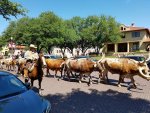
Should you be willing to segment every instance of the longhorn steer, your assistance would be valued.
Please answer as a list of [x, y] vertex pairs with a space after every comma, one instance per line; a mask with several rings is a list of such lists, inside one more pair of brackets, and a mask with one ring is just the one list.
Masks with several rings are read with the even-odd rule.
[[47, 69], [47, 75], [50, 74], [49, 69], [55, 71], [55, 73], [54, 77], [56, 77], [57, 73], [57, 71], [60, 71], [61, 73], [61, 78], [62, 76], [63, 67], [60, 65], [66, 60], [64, 59], [46, 59]]
[[92, 77], [91, 79], [91, 74], [94, 70], [96, 66], [96, 63], [90, 60], [91, 59], [87, 59], [81, 58], [83, 59], [68, 59], [66, 62], [66, 66], [67, 70], [66, 68], [69, 79], [71, 77], [69, 76], [71, 72], [79, 73], [80, 77], [79, 79], [79, 83], [81, 83], [81, 81], [83, 74], [87, 74], [89, 77], [89, 84], [93, 83], [91, 82], [92, 80], [91, 81]]
[[[120, 74], [119, 80], [118, 82], [118, 86], [121, 87], [120, 82], [121, 84], [121, 81], [125, 78], [130, 78], [132, 83], [133, 83], [134, 88], [136, 88], [136, 86], [135, 81], [133, 77], [136, 75], [138, 75], [143, 78], [147, 80], [149, 80], [150, 78], [149, 74], [148, 76], [148, 71], [149, 69], [145, 61], [141, 62], [136, 61], [132, 59], [122, 58], [106, 58], [99, 60], [97, 63], [99, 69], [103, 76], [106, 77], [108, 72], [108, 71], [112, 73], [113, 74]], [[108, 77], [107, 78], [108, 80]]]
[[26, 60], [25, 58], [18, 58], [16, 62], [18, 62], [16, 64], [18, 67], [17, 73], [19, 74], [23, 74], [23, 71], [22, 73], [24, 66], [25, 68]]

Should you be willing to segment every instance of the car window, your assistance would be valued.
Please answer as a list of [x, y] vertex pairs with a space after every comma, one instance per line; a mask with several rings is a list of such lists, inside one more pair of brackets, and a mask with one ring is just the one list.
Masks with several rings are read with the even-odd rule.
[[143, 61], [144, 59], [144, 57], [138, 57], [134, 56], [136, 57], [128, 57], [137, 61]]
[[56, 59], [56, 56], [50, 56], [50, 58], [55, 59]]
[[144, 57], [140, 57], [141, 61], [144, 61], [146, 59]]
[[128, 58], [133, 59], [137, 61], [144, 61], [146, 59], [144, 57], [138, 56], [126, 56], [121, 58]]
[[44, 56], [46, 59], [50, 57], [47, 56]]
[[52, 55], [52, 58], [57, 59], [61, 58], [61, 56], [54, 55], [53, 57]]
[[49, 59], [56, 59], [61, 58], [61, 56], [53, 55], [45, 55], [43, 56], [47, 59], [51, 58]]
[[76, 57], [77, 59], [82, 58], [91, 58], [88, 56], [80, 56]]
[[26, 86], [19, 80], [17, 78], [12, 75], [8, 76], [4, 75], [6, 76], [1, 75], [3, 76], [0, 75], [0, 98], [2, 98], [10, 96], [17, 93], [20, 93], [27, 90]]
[[131, 59], [133, 59], [137, 61], [141, 60], [138, 58], [140, 57], [131, 57]]

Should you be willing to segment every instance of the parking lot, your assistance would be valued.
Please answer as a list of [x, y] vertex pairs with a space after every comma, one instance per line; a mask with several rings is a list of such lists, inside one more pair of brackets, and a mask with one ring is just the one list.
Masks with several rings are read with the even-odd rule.
[[[103, 83], [97, 84], [97, 79], [98, 75], [97, 71], [92, 73], [93, 79], [93, 84], [90, 86], [87, 85], [87, 79], [83, 80], [84, 81], [80, 84], [75, 80], [71, 80], [71, 82], [70, 82], [66, 80], [62, 80], [58, 81], [58, 79], [54, 78], [53, 77], [53, 71], [51, 71], [52, 76], [48, 76], [48, 77], [44, 76], [43, 78], [42, 85], [42, 96], [50, 101], [52, 105], [52, 113], [150, 113], [150, 90], [149, 92], [150, 86], [150, 82], [143, 79], [138, 76], [135, 76], [135, 80], [137, 84], [137, 89], [133, 89], [129, 90], [127, 88], [130, 81], [131, 80], [125, 79], [125, 83], [121, 84], [123, 85], [122, 87], [118, 87], [116, 86], [118, 81], [118, 75], [113, 75], [109, 73], [110, 84], [105, 84]], [[38, 83], [36, 80], [34, 83], [34, 90], [38, 87]], [[20, 76], [18, 77], [22, 80], [24, 79]], [[59, 77], [60, 73], [58, 73]]]

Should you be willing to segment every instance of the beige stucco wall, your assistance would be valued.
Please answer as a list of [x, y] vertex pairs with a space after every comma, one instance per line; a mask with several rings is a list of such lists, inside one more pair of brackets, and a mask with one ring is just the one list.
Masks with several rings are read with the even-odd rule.
[[132, 32], [131, 31], [129, 32], [124, 32], [125, 36], [125, 38], [122, 38], [122, 42], [132, 42], [139, 41], [143, 40], [147, 38], [147, 32], [145, 31], [139, 31], [140, 33], [140, 37], [132, 37]]
[[[146, 30], [142, 30], [138, 32], [140, 32], [140, 37], [132, 37], [132, 32], [135, 32], [133, 31], [127, 31], [129, 32], [126, 31], [124, 32], [125, 36], [125, 38], [122, 38], [121, 42], [118, 43], [128, 43], [129, 44], [128, 47], [129, 47], [128, 52], [129, 52], [133, 51], [130, 49], [133, 47], [133, 43], [137, 42], [138, 44], [139, 42], [139, 50], [141, 51], [145, 51], [148, 44], [150, 44], [150, 36], [147, 32]], [[119, 44], [115, 44], [116, 46]], [[118, 49], [114, 49], [116, 50]], [[116, 52], [118, 51], [114, 51]]]

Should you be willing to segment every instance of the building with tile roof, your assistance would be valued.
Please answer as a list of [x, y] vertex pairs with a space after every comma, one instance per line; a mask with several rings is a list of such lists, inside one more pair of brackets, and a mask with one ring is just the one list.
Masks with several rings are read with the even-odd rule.
[[149, 50], [150, 44], [150, 29], [142, 27], [137, 27], [133, 24], [130, 25], [132, 26], [129, 26], [121, 25], [120, 30], [122, 33], [122, 38], [121, 42], [113, 43], [106, 43], [105, 52], [108, 53], [123, 53], [138, 52], [136, 51], [141, 52], [145, 52]]

